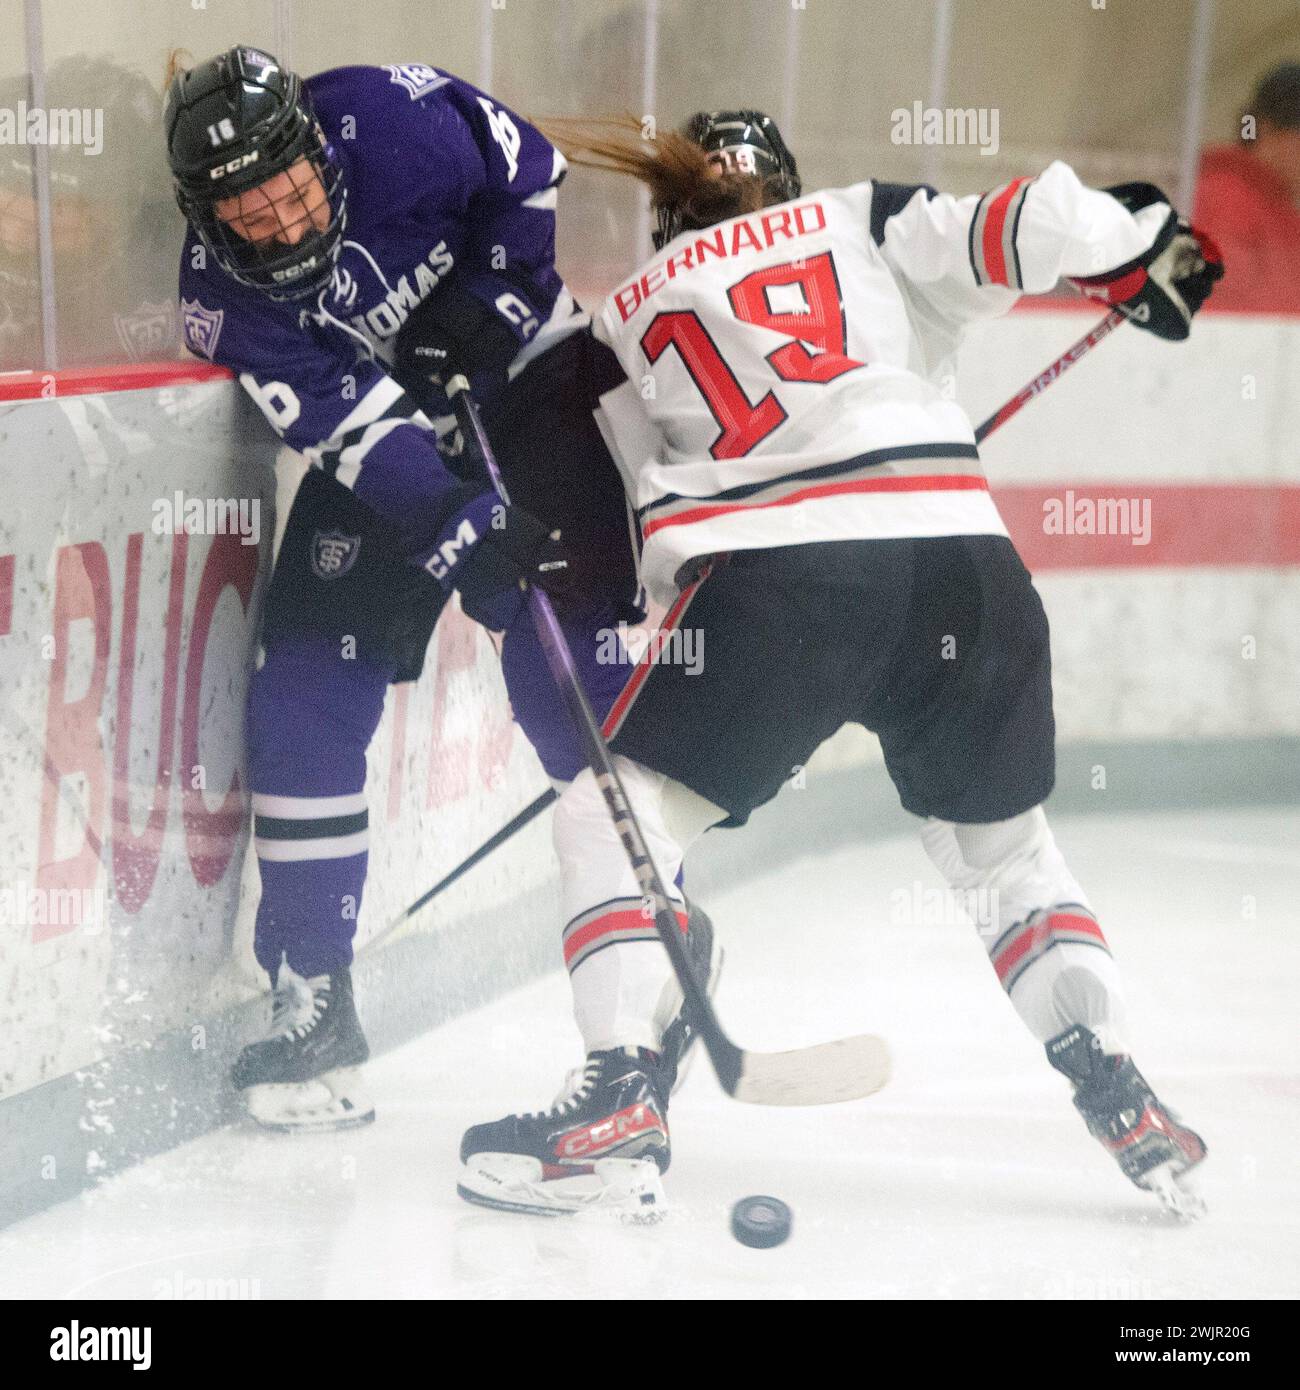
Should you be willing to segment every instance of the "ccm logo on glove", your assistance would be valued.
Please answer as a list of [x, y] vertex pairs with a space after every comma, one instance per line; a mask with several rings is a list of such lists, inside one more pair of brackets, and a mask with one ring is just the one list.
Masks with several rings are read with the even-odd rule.
[[559, 538], [543, 522], [520, 507], [507, 505], [492, 491], [480, 492], [448, 516], [431, 545], [412, 557], [446, 587], [454, 587], [460, 592], [462, 609], [473, 620], [494, 631], [505, 630], [524, 607], [524, 585], [534, 584], [556, 595], [565, 592], [571, 584], [570, 558]]
[[[452, 535], [438, 543], [424, 567], [438, 580], [445, 580], [453, 566], [481, 539], [470, 516], [463, 516]], [[493, 510], [494, 519], [497, 513], [504, 515], [504, 506], [499, 504]]]

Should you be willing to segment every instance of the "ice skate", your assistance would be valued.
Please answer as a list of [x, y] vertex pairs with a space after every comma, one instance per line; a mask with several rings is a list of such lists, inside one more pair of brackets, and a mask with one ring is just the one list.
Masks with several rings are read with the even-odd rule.
[[[695, 1059], [695, 1044], [699, 1035], [689, 1016], [680, 985], [674, 973], [666, 984], [655, 1014], [655, 1022], [661, 1031], [660, 1064], [664, 1090], [671, 1095], [676, 1094], [684, 1083]], [[713, 997], [724, 961], [722, 950], [716, 943], [712, 921], [698, 905], [690, 903], [687, 927], [688, 953], [704, 981], [708, 996]]]
[[232, 1069], [232, 1082], [243, 1095], [249, 1113], [262, 1126], [284, 1132], [324, 1131], [354, 1127], [374, 1121], [375, 1112], [362, 1083], [360, 1068], [370, 1054], [356, 1014], [349, 970], [305, 980], [282, 968], [275, 992], [269, 1036], [244, 1048]]
[[670, 1148], [667, 1120], [667, 1096], [657, 1055], [643, 1049], [622, 1048], [590, 1053], [583, 1069], [570, 1074], [571, 1084], [548, 1112], [513, 1115], [468, 1129], [462, 1141], [458, 1193], [468, 1201], [505, 1210], [542, 1214], [606, 1211], [637, 1220], [656, 1220], [666, 1206], [660, 1176], [669, 1166]]
[[1075, 1084], [1074, 1103], [1090, 1128], [1133, 1184], [1156, 1194], [1166, 1209], [1184, 1219], [1198, 1219], [1206, 1208], [1188, 1175], [1206, 1156], [1206, 1146], [1200, 1137], [1185, 1126], [1158, 1100], [1127, 1054], [1104, 1054], [1098, 1039], [1087, 1028], [1077, 1025], [1047, 1043], [1048, 1061]]

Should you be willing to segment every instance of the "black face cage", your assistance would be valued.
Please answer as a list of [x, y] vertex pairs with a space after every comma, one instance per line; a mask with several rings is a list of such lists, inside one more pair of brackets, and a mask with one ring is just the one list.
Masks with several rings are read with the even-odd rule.
[[[246, 174], [238, 182], [222, 180], [219, 186], [196, 193], [193, 187], [177, 187], [177, 202], [221, 268], [236, 281], [264, 293], [274, 301], [294, 301], [316, 293], [330, 282], [345, 234], [347, 193], [342, 171], [331, 153], [320, 125], [311, 117], [309, 125], [275, 160], [261, 165], [254, 178]], [[288, 238], [251, 241], [216, 215], [215, 203], [244, 193], [273, 177], [290, 171], [294, 189], [273, 204], [282, 231], [288, 234], [300, 223], [306, 223], [304, 234], [292, 245]], [[310, 218], [312, 175], [324, 189], [329, 216], [326, 227], [319, 231]], [[294, 168], [301, 160], [305, 167]]]
[[[685, 126], [682, 133], [707, 151], [711, 159], [728, 174], [761, 178], [778, 203], [798, 197], [802, 186], [793, 154], [786, 145], [775, 122], [761, 111], [738, 111], [698, 113]], [[684, 208], [662, 204], [656, 208], [657, 227], [652, 237], [656, 251], [694, 224], [687, 219]], [[721, 128], [729, 124], [740, 124], [754, 128], [757, 140], [731, 142]]]

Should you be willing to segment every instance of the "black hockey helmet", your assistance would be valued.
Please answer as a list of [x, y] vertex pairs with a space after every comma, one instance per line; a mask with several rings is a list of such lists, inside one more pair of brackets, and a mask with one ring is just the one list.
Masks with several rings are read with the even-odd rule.
[[[711, 162], [717, 164], [725, 173], [760, 178], [765, 182], [774, 202], [782, 202], [799, 196], [802, 187], [793, 153], [789, 150], [774, 120], [763, 112], [746, 109], [700, 112], [691, 117], [682, 128], [682, 134], [709, 153]], [[681, 208], [658, 206], [658, 227], [653, 239], [658, 250], [688, 226]]]
[[[299, 76], [281, 67], [275, 58], [253, 47], [238, 46], [174, 78], [168, 91], [164, 121], [168, 155], [179, 207], [221, 266], [233, 278], [278, 300], [295, 300], [313, 293], [329, 282], [340, 251], [346, 220], [346, 190], [340, 167], [315, 116]], [[291, 192], [273, 205], [284, 234], [254, 241], [243, 236], [216, 214], [216, 203], [247, 191], [304, 163], [311, 172], [293, 176]], [[310, 201], [318, 197], [311, 175], [319, 181], [325, 200], [314, 219], [309, 214]], [[321, 214], [327, 220], [323, 228], [316, 224]]]

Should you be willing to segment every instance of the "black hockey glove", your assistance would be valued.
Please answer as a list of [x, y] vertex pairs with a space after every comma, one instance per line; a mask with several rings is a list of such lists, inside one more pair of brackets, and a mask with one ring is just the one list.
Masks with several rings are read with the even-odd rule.
[[[1142, 255], [1118, 267], [1095, 276], [1070, 278], [1083, 294], [1118, 308], [1133, 323], [1165, 339], [1182, 340], [1189, 335], [1192, 317], [1199, 310], [1224, 272], [1223, 259], [1216, 245], [1205, 233], [1198, 231], [1172, 210], [1151, 247]], [[1132, 183], [1104, 189], [1133, 213], [1156, 202], [1168, 202], [1158, 188], [1148, 183]]]
[[458, 284], [454, 277], [435, 288], [410, 315], [397, 335], [394, 358], [394, 374], [400, 377], [409, 374], [445, 381], [457, 372], [469, 376], [492, 369], [504, 371], [519, 351], [520, 343], [509, 323], [488, 304]]
[[543, 522], [522, 508], [505, 505], [494, 491], [479, 493], [448, 516], [433, 544], [415, 557], [442, 585], [459, 590], [463, 610], [471, 619], [494, 631], [503, 631], [515, 621], [525, 604], [523, 584], [534, 583], [554, 594], [563, 594], [570, 585], [571, 568], [568, 553], [556, 534], [552, 535]]

